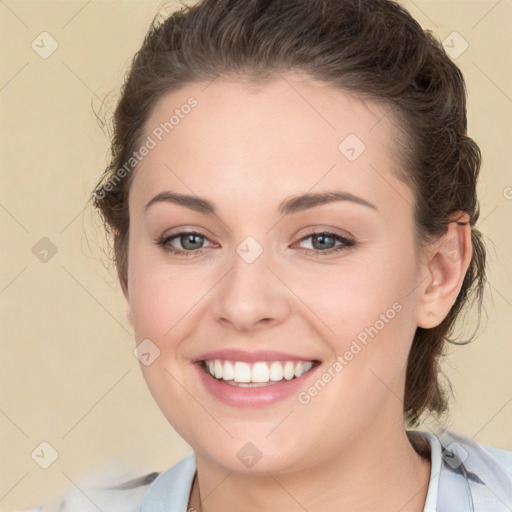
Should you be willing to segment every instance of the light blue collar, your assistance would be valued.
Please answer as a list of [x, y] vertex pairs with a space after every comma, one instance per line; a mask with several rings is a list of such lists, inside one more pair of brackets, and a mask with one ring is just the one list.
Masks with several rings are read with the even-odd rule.
[[427, 438], [429, 442], [431, 451], [431, 468], [429, 485], [425, 505], [423, 512], [436, 512], [437, 508], [438, 495], [439, 479], [442, 457], [441, 445], [438, 438], [434, 435], [428, 432], [421, 432], [422, 436]]
[[194, 452], [184, 458], [175, 465], [157, 477], [152, 483], [145, 496], [141, 505], [140, 512], [187, 512], [189, 497], [196, 470], [196, 461]]

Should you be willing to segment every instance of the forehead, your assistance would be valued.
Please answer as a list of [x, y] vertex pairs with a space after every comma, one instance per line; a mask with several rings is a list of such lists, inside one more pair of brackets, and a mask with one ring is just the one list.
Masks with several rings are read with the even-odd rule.
[[397, 175], [400, 164], [396, 141], [398, 131], [386, 105], [360, 98], [355, 95], [297, 75], [286, 75], [264, 83], [238, 82], [217, 79], [210, 83], [194, 83], [166, 94], [156, 103], [145, 125], [143, 141], [148, 141], [152, 147], [138, 165], [132, 188], [138, 189], [137, 196], [155, 194], [166, 188], [202, 195], [215, 192], [227, 197], [235, 191], [240, 195], [254, 196], [274, 194], [282, 199], [283, 191], [302, 194], [318, 184], [326, 188], [342, 185], [348, 192], [359, 193], [373, 181], [383, 187], [382, 175]]

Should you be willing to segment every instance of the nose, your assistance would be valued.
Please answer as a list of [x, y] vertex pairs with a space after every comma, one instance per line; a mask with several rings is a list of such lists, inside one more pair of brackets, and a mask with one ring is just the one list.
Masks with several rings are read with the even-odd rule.
[[290, 295], [275, 269], [268, 266], [269, 259], [265, 250], [252, 262], [235, 252], [231, 260], [231, 268], [215, 289], [213, 311], [216, 321], [240, 333], [250, 334], [256, 332], [262, 328], [277, 325], [285, 321], [290, 313]]

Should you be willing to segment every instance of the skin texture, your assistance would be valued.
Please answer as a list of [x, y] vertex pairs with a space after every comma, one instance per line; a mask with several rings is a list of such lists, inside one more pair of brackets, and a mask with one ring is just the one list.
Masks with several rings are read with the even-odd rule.
[[[455, 300], [471, 255], [470, 228], [452, 223], [443, 237], [421, 250], [414, 240], [413, 193], [397, 176], [399, 157], [392, 122], [385, 106], [363, 100], [297, 75], [288, 75], [259, 86], [216, 79], [212, 84], [192, 84], [161, 97], [147, 122], [145, 137], [193, 95], [199, 103], [140, 161], [129, 196], [130, 226], [128, 286], [129, 317], [138, 343], [149, 338], [161, 352], [151, 365], [140, 365], [150, 390], [168, 421], [195, 450], [199, 471], [189, 505], [204, 511], [259, 510], [374, 510], [410, 512], [423, 510], [430, 474], [430, 461], [419, 457], [404, 434], [403, 401], [407, 355], [417, 326], [432, 327], [440, 323]], [[401, 309], [307, 406], [299, 402], [296, 395], [264, 408], [235, 408], [217, 401], [203, 386], [192, 360], [213, 349], [278, 350], [322, 362], [307, 378], [304, 390], [320, 377], [367, 327], [371, 326], [397, 302]], [[339, 201], [283, 216], [277, 209], [282, 200], [309, 192], [344, 191], [372, 203], [376, 209], [349, 201]], [[160, 238], [192, 229], [205, 234], [202, 252], [178, 257], [155, 243]], [[176, 204], [160, 202], [145, 210], [145, 205], [157, 194], [165, 190], [204, 197], [215, 206], [215, 214], [202, 214]], [[309, 235], [313, 227], [315, 232], [331, 231], [356, 242], [325, 256]], [[349, 161], [337, 147], [350, 134], [355, 134], [367, 147], [355, 161]], [[249, 235], [263, 248], [263, 253], [250, 265], [236, 253], [236, 247]], [[250, 469], [236, 455], [248, 441], [256, 446], [263, 457]], [[171, 246], [185, 251], [177, 237]]]

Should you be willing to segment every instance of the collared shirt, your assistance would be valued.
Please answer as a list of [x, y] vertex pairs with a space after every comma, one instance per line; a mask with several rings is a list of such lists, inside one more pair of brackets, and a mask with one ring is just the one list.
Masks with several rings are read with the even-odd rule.
[[[418, 431], [430, 444], [431, 460], [431, 472], [424, 512], [512, 512], [512, 452], [480, 444], [464, 434], [453, 431], [446, 431], [438, 435], [427, 432]], [[196, 459], [192, 453], [161, 474], [156, 472], [109, 487], [79, 488], [57, 501], [53, 507], [38, 507], [25, 512], [95, 512], [99, 509], [105, 512], [188, 512], [188, 501], [196, 470]]]

